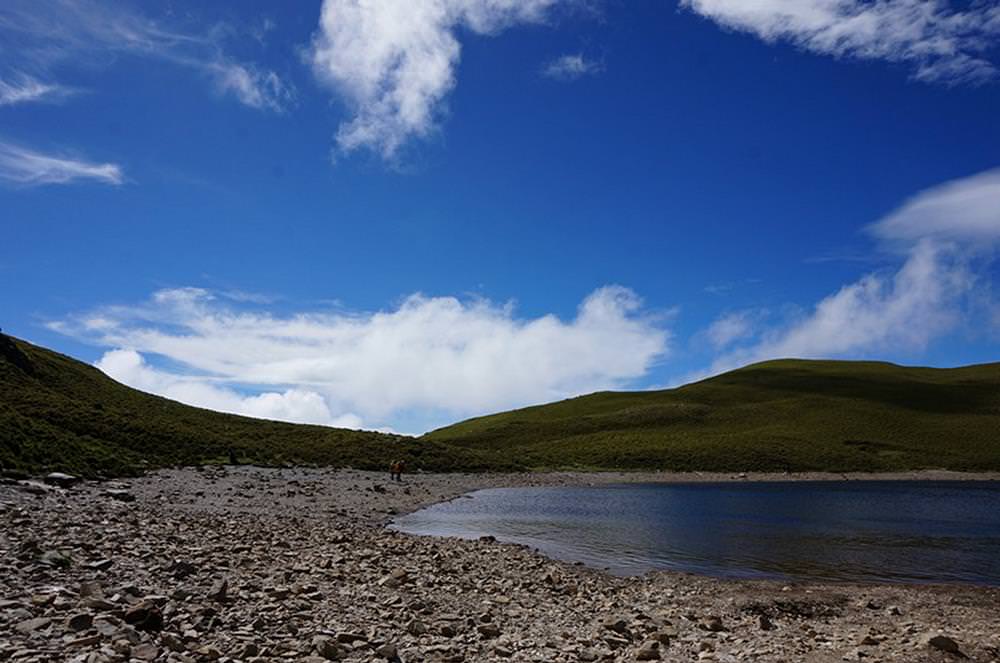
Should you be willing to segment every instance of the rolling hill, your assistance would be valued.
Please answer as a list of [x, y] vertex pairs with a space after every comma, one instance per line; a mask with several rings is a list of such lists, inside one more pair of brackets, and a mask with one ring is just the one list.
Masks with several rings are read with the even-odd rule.
[[410, 467], [441, 471], [458, 470], [512, 469], [516, 466], [493, 455], [443, 443], [396, 435], [276, 422], [226, 414], [192, 407], [125, 387], [92, 366], [0, 333], [0, 468], [28, 471], [60, 470], [87, 476], [131, 475], [143, 468], [182, 464], [197, 464], [225, 460], [231, 448], [242, 461], [263, 464], [297, 464], [343, 466], [383, 470], [395, 457], [406, 459]]
[[885, 471], [933, 468], [973, 471], [1000, 470], [1000, 363], [949, 369], [912, 368], [874, 362], [782, 360], [760, 363], [677, 389], [639, 392], [603, 392], [543, 405], [475, 418], [428, 433], [421, 438], [261, 420], [195, 408], [123, 386], [88, 364], [0, 333], [0, 467], [30, 471], [61, 470], [89, 476], [130, 474], [148, 467], [223, 461], [232, 448], [243, 463], [345, 466], [381, 470], [395, 457], [405, 458], [411, 467], [437, 471], [503, 471], [519, 469], [646, 469], [721, 471]]
[[961, 470], [1000, 470], [1000, 363], [949, 369], [913, 368], [875, 362], [780, 360], [757, 364], [672, 390], [637, 392], [605, 392], [469, 420], [428, 433], [423, 439], [483, 452], [502, 452], [529, 466], [539, 468], [606, 468], [741, 471], [888, 471], [930, 468]]

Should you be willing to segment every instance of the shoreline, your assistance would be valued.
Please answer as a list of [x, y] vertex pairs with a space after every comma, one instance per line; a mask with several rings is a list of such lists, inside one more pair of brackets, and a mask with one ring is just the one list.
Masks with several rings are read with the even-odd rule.
[[[681, 481], [844, 480], [844, 475], [796, 474], [565, 472], [479, 475], [414, 473], [390, 483], [386, 473], [300, 468], [219, 467], [158, 470], [136, 480], [95, 483], [31, 494], [14, 485], [0, 485], [0, 659], [28, 663], [56, 660], [89, 663], [141, 660], [193, 663], [216, 660], [263, 663], [288, 660], [409, 661], [720, 661], [944, 661], [954, 656], [927, 644], [934, 635], [947, 635], [972, 662], [1000, 658], [1000, 587], [726, 579], [666, 571], [626, 577], [554, 560], [520, 545], [487, 541], [405, 535], [384, 527], [394, 517], [483, 488]], [[1000, 475], [930, 472], [863, 475], [868, 480], [999, 480]], [[161, 615], [160, 629], [144, 630], [125, 620], [142, 604]], [[41, 561], [61, 552], [69, 557], [66, 567]]]

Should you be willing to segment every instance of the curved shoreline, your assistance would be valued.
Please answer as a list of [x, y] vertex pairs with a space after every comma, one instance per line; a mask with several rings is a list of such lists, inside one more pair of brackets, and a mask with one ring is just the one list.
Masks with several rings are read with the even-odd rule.
[[[123, 484], [135, 501], [122, 501], [97, 482], [35, 495], [12, 485], [0, 485], [0, 661], [115, 661], [125, 653], [148, 660], [198, 663], [224, 656], [236, 661], [327, 660], [324, 655], [351, 661], [388, 660], [393, 652], [403, 661], [633, 661], [640, 655], [674, 661], [812, 661], [833, 663], [862, 656], [883, 661], [945, 660], [924, 640], [943, 631], [972, 661], [991, 661], [1000, 656], [1000, 590], [984, 587], [808, 583], [721, 579], [670, 572], [622, 577], [546, 558], [520, 546], [493, 542], [400, 535], [383, 527], [391, 517], [482, 488], [680, 481], [845, 480], [842, 475], [607, 473], [563, 472], [509, 475], [406, 474], [402, 483], [389, 482], [387, 474], [346, 470], [223, 467], [162, 470]], [[163, 613], [163, 630], [141, 631], [121, 622], [122, 616], [145, 597]], [[917, 473], [851, 476], [846, 479], [1000, 480], [1000, 474]], [[69, 566], [50, 566], [38, 561], [46, 549], [69, 551]], [[69, 617], [77, 613], [115, 625], [72, 630]], [[94, 581], [102, 587], [102, 602], [81, 597], [81, 592]]]

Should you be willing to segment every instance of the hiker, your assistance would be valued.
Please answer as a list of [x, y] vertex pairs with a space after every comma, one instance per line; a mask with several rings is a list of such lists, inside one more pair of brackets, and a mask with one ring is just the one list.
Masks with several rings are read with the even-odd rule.
[[229, 448], [228, 451], [229, 460], [229, 464], [234, 466], [238, 464], [236, 455], [235, 451], [231, 448]]
[[395, 481], [398, 474], [400, 461], [392, 461], [389, 468], [390, 470], [390, 481]]
[[401, 459], [397, 464], [396, 479], [398, 482], [402, 482], [402, 475], [405, 470], [405, 462]]

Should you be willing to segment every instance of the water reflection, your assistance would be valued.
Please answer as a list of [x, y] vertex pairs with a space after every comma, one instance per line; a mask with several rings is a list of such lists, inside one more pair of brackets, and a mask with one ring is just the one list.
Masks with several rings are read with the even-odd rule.
[[918, 482], [804, 482], [631, 485], [600, 487], [490, 489], [398, 519], [393, 526], [408, 533], [472, 538], [485, 535], [534, 547], [551, 556], [627, 574], [666, 569], [733, 577], [809, 578], [844, 580], [1000, 584], [1000, 484], [993, 482]]

